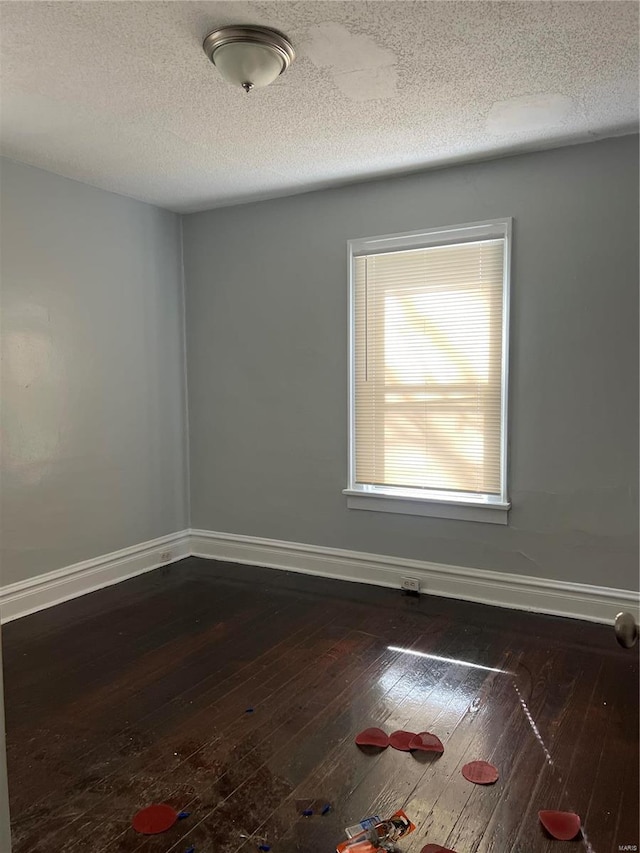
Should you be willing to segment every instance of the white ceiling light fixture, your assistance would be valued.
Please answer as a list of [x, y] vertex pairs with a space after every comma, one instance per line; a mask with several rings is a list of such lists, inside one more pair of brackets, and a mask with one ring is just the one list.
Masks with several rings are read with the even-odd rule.
[[278, 31], [267, 27], [238, 25], [225, 27], [213, 31], [206, 36], [203, 45], [204, 51], [226, 81], [234, 85], [242, 87], [246, 92], [269, 85], [288, 68], [295, 58], [294, 48], [286, 36]]

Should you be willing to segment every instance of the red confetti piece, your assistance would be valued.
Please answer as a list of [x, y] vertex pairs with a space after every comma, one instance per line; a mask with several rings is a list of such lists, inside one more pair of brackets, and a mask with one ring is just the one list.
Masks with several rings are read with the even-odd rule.
[[421, 853], [457, 853], [454, 850], [447, 848], [442, 847], [441, 845], [435, 844], [428, 844], [422, 848]]
[[392, 733], [389, 737], [389, 743], [394, 749], [402, 751], [410, 751], [410, 742], [416, 737], [415, 733], [399, 730]]
[[152, 805], [141, 810], [135, 815], [132, 821], [133, 828], [136, 832], [147, 835], [158, 834], [165, 832], [173, 826], [178, 819], [178, 814], [175, 809], [168, 805], [162, 804], [160, 805]]
[[420, 732], [412, 740], [409, 745], [410, 750], [429, 752], [444, 753], [444, 746], [437, 736], [428, 732]]
[[382, 748], [388, 747], [389, 743], [389, 737], [385, 732], [378, 728], [373, 727], [360, 732], [355, 739], [355, 743], [360, 746], [370, 746]]
[[543, 810], [538, 813], [539, 819], [543, 826], [552, 837], [558, 840], [572, 840], [577, 836], [581, 828], [581, 819], [577, 814], [573, 813], [549, 810]]
[[473, 783], [486, 785], [495, 783], [499, 777], [499, 773], [496, 767], [485, 761], [473, 761], [463, 766], [462, 771], [464, 778]]

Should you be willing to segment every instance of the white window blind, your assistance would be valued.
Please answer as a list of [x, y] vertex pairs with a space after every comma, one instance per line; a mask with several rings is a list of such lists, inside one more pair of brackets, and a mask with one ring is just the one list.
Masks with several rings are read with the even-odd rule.
[[409, 492], [412, 496], [431, 498], [441, 493], [451, 497], [505, 500], [503, 397], [505, 393], [504, 339], [505, 236], [405, 249], [365, 253], [353, 258], [353, 314], [352, 489]]

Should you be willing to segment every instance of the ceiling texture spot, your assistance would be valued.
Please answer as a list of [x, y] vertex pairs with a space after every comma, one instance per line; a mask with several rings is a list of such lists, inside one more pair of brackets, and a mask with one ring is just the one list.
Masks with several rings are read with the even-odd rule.
[[312, 28], [308, 39], [302, 42], [301, 53], [306, 56], [319, 68], [330, 67], [334, 83], [348, 98], [358, 101], [364, 101], [388, 98], [395, 95], [398, 77], [395, 65], [395, 56], [390, 50], [376, 44], [369, 36], [350, 33], [344, 26], [336, 23], [327, 23]]
[[575, 105], [572, 99], [560, 94], [543, 95], [533, 96], [524, 95], [496, 103], [492, 106], [487, 119], [487, 129], [492, 133], [498, 134], [507, 133], [524, 133], [558, 127], [565, 126], [570, 122]]
[[[0, 2], [0, 151], [11, 158], [183, 213], [374, 177], [634, 132], [638, 122], [638, 3], [625, 1], [461, 2], [377, 2], [329, 0], [254, 2], [92, 1]], [[204, 36], [215, 28], [234, 24], [255, 24], [281, 29], [292, 41], [298, 56], [289, 70], [268, 87], [246, 94], [224, 82], [201, 48]]]

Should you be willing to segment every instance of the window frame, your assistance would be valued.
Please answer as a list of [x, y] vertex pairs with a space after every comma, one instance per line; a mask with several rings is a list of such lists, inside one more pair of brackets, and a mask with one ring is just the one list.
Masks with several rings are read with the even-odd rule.
[[[452, 226], [445, 226], [373, 237], [348, 240], [349, 378], [348, 431], [348, 486], [341, 492], [347, 497], [347, 508], [501, 524], [506, 525], [511, 504], [508, 497], [508, 460], [509, 354], [512, 218], [508, 217]], [[502, 304], [501, 415], [500, 476], [500, 495], [470, 495], [460, 492], [430, 490], [427, 495], [419, 489], [408, 489], [388, 486], [358, 485], [356, 481], [355, 390], [355, 258], [379, 253], [476, 242], [482, 239], [504, 239], [504, 253]]]

